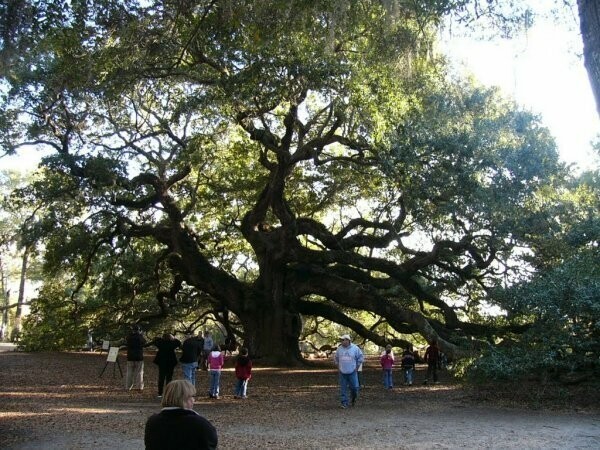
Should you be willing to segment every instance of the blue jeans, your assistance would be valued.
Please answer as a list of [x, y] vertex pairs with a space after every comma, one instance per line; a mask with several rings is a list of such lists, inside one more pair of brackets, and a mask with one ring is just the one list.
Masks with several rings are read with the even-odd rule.
[[386, 389], [393, 388], [393, 386], [392, 369], [383, 369], [383, 382]]
[[182, 367], [183, 377], [184, 379], [189, 381], [192, 385], [196, 386], [196, 369], [198, 366], [198, 362], [196, 361], [192, 363], [182, 363]]
[[403, 367], [404, 381], [407, 384], [412, 384], [413, 382], [414, 367], [406, 367], [404, 369]]
[[356, 371], [348, 374], [344, 374], [339, 371], [339, 377], [340, 391], [341, 403], [344, 407], [349, 405], [349, 400], [347, 391], [350, 390], [351, 397], [350, 398], [353, 404], [356, 399], [358, 395], [359, 387], [358, 380], [358, 376]]
[[221, 371], [219, 370], [210, 370], [210, 387], [209, 394], [213, 397], [219, 396]]
[[235, 387], [235, 391], [234, 395], [240, 397], [245, 398], [247, 394], [247, 391], [248, 379], [237, 379], [236, 385]]

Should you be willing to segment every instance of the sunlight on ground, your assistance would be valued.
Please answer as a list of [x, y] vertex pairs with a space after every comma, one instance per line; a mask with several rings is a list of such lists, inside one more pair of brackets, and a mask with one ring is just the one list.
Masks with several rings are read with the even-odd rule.
[[139, 410], [133, 409], [121, 409], [117, 410], [112, 408], [49, 408], [42, 412], [0, 412], [0, 419], [20, 419], [33, 418], [43, 416], [53, 416], [63, 414], [69, 414], [73, 413], [80, 414], [103, 414], [118, 415], [123, 414], [128, 415], [135, 414], [139, 414]]
[[328, 369], [321, 369], [311, 368], [303, 369], [293, 368], [285, 369], [274, 367], [262, 367], [258, 368], [254, 367], [252, 368], [252, 372], [259, 372], [264, 371], [264, 372], [268, 371], [280, 373], [284, 375], [287, 374], [309, 374], [330, 373], [336, 371], [336, 367], [332, 365], [332, 368]]

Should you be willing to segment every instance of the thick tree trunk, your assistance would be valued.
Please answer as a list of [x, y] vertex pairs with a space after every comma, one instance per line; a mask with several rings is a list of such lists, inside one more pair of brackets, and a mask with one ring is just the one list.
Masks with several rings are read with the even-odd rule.
[[243, 345], [249, 348], [251, 357], [264, 363], [268, 363], [278, 366], [292, 366], [300, 364], [302, 360], [298, 344], [301, 327], [301, 315], [281, 310], [276, 311], [261, 309], [250, 315], [245, 315], [240, 318], [244, 326], [245, 334]]
[[265, 263], [262, 269], [261, 283], [265, 298], [264, 304], [268, 306], [255, 309], [252, 313], [241, 318], [246, 334], [246, 344], [254, 357], [278, 365], [297, 365], [301, 359], [298, 342], [301, 331], [301, 319], [299, 313], [289, 312], [289, 301], [285, 289], [285, 272], [283, 265], [275, 263]]
[[598, 113], [600, 116], [600, 2], [597, 0], [577, 0], [580, 20], [580, 28], [583, 40], [584, 58], [584, 63], [588, 74], [595, 99]]

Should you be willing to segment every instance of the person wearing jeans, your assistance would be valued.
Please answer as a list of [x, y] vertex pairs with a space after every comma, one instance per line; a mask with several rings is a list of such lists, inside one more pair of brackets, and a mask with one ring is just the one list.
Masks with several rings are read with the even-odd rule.
[[208, 357], [208, 363], [210, 378], [210, 383], [209, 398], [219, 399], [220, 383], [221, 371], [224, 364], [224, 356], [220, 349], [220, 345], [215, 345], [210, 353]]
[[198, 367], [198, 361], [201, 357], [203, 349], [203, 340], [200, 334], [197, 337], [189, 334], [182, 344], [182, 354], [180, 358], [180, 361], [182, 365], [182, 370], [184, 379], [188, 380], [192, 385], [196, 386], [196, 370]]
[[[363, 363], [364, 356], [359, 347], [351, 343], [351, 339], [349, 335], [345, 334], [340, 337], [341, 343], [334, 354], [334, 363], [338, 366], [341, 404], [342, 408], [346, 408], [350, 405], [354, 406], [356, 400], [358, 396], [359, 388], [357, 369], [359, 365]], [[348, 396], [348, 389], [350, 392], [350, 402]]]
[[394, 361], [394, 357], [391, 345], [387, 345], [385, 352], [381, 356], [380, 361], [383, 371], [383, 377], [384, 387], [387, 389], [393, 389], [393, 377], [392, 373]]
[[413, 380], [415, 363], [415, 358], [413, 353], [410, 349], [410, 347], [406, 347], [402, 355], [401, 364], [402, 369], [404, 377], [404, 384], [410, 386], [413, 384]]

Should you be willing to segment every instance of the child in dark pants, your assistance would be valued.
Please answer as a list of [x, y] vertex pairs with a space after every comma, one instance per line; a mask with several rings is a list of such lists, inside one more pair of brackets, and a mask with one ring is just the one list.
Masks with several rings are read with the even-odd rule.
[[252, 362], [248, 355], [248, 349], [244, 347], [240, 349], [239, 357], [237, 357], [235, 367], [235, 374], [237, 379], [235, 389], [234, 398], [238, 398], [245, 399], [247, 396], [247, 388], [248, 382], [251, 378]]

